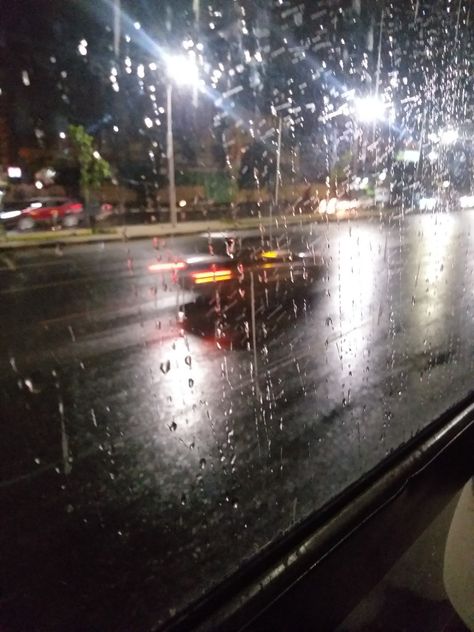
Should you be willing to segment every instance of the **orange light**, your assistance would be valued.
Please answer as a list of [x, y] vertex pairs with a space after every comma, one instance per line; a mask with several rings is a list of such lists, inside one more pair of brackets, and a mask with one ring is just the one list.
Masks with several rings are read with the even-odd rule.
[[182, 261], [176, 262], [161, 262], [152, 264], [148, 266], [149, 271], [154, 272], [159, 272], [180, 270], [185, 269], [187, 266], [186, 262]]
[[232, 270], [228, 269], [224, 269], [222, 270], [209, 271], [201, 272], [196, 272], [191, 275], [193, 279], [195, 284], [201, 284], [217, 282], [230, 280], [232, 277]]

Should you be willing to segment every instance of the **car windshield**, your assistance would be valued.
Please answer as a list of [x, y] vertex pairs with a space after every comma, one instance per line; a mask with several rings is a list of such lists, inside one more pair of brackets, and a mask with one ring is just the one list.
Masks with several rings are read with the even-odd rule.
[[473, 9], [470, 0], [234, 0], [193, 0], [69, 2], [11, 2], [0, 23], [0, 414], [2, 607], [1, 630], [152, 630], [164, 626], [298, 527], [408, 444], [472, 389], [474, 348]]

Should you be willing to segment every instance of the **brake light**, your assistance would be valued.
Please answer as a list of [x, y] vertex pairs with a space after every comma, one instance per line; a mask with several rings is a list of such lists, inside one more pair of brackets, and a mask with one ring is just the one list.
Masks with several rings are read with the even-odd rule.
[[148, 269], [152, 272], [160, 272], [181, 270], [186, 268], [187, 266], [186, 262], [182, 261], [176, 262], [159, 262], [149, 265]]
[[191, 275], [195, 284], [202, 284], [218, 282], [230, 280], [232, 277], [232, 270], [228, 269], [223, 269], [219, 270], [212, 270], [200, 272], [196, 272]]

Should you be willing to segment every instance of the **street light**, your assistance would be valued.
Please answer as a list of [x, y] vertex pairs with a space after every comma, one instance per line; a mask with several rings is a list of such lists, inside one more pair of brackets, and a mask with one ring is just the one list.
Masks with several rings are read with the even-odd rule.
[[172, 91], [173, 81], [180, 85], [197, 86], [199, 81], [199, 73], [195, 61], [191, 56], [179, 55], [169, 55], [165, 57], [168, 76], [167, 91], [167, 151], [169, 190], [169, 199], [170, 217], [173, 228], [177, 223], [176, 189], [175, 180], [174, 145], [173, 138], [172, 107]]
[[[393, 103], [382, 98], [376, 90], [377, 93], [354, 99], [353, 110], [354, 117], [361, 125], [360, 135], [364, 140], [362, 148], [362, 160], [365, 168], [367, 151], [367, 139], [362, 128], [363, 125], [371, 125], [371, 131], [372, 143], [375, 147], [375, 154], [374, 161], [377, 162], [377, 157], [378, 143], [374, 143], [375, 139], [375, 132], [377, 123], [385, 125], [388, 125], [388, 134], [390, 139], [390, 134], [391, 126], [394, 122], [395, 112]], [[361, 142], [357, 136], [356, 142]]]
[[355, 113], [358, 120], [364, 123], [370, 123], [383, 120], [387, 115], [388, 104], [376, 96], [368, 96], [366, 97], [357, 99], [355, 102]]

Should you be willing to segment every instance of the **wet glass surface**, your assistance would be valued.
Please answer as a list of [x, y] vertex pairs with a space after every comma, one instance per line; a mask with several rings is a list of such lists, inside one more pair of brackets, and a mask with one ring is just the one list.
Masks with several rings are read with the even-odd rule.
[[[39, 630], [88, 629], [147, 630], [164, 623], [405, 444], [472, 388], [474, 348], [472, 137], [472, 23], [469, 2], [278, 2], [122, 2], [94, 6], [26, 3], [14, 7], [0, 26], [0, 44], [9, 63], [0, 66], [1, 209], [0, 276], [0, 416], [2, 420], [0, 495], [5, 518], [0, 533], [3, 564], [0, 627], [16, 632], [35, 620]], [[49, 201], [43, 216], [33, 204], [39, 193]]]

